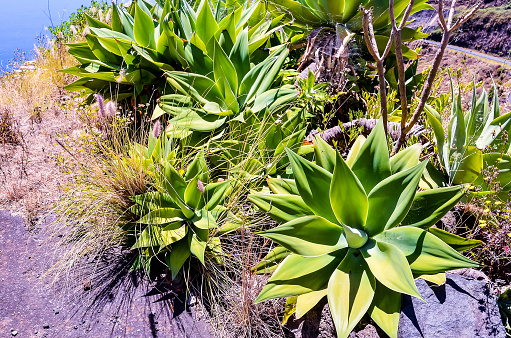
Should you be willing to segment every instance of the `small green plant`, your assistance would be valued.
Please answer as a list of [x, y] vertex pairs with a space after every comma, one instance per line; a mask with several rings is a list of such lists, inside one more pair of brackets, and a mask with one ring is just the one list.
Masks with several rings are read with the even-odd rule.
[[421, 298], [414, 282], [415, 277], [440, 283], [445, 282], [445, 271], [458, 268], [479, 266], [459, 253], [480, 244], [431, 227], [460, 200], [464, 193], [464, 188], [459, 186], [416, 193], [419, 181], [427, 162], [419, 163], [420, 145], [410, 147], [390, 158], [381, 119], [366, 141], [358, 139], [346, 161], [322, 139], [317, 137], [315, 149], [316, 165], [287, 149], [295, 180], [269, 179], [269, 185], [274, 194], [251, 194], [248, 199], [283, 225], [259, 233], [279, 244], [254, 270], [267, 272], [275, 270], [255, 302], [275, 298], [296, 296], [296, 313], [299, 318], [326, 296], [339, 337], [347, 337], [366, 312], [390, 337], [396, 337], [401, 305], [401, 293]]
[[[511, 113], [501, 115], [497, 94], [493, 99], [493, 108], [489, 106], [488, 94], [484, 88], [478, 99], [476, 95], [474, 82], [471, 109], [465, 116], [462, 110], [461, 103], [461, 95], [455, 95], [453, 87], [451, 83], [451, 95], [452, 99], [451, 112], [451, 119], [446, 137], [442, 124], [442, 119], [439, 113], [433, 107], [426, 105], [427, 121], [434, 131], [438, 152], [439, 159], [443, 167], [441, 172], [429, 165], [425, 178], [421, 184], [421, 188], [428, 189], [434, 187], [456, 184], [473, 183], [477, 188], [480, 194], [489, 194], [492, 190], [487, 179], [482, 172], [490, 167], [494, 167], [498, 173], [495, 181], [499, 181], [504, 192], [498, 195], [507, 200], [507, 192], [511, 190], [510, 179], [508, 172], [511, 167], [511, 158], [508, 153], [510, 146], [508, 137], [511, 126]], [[493, 92], [497, 92], [495, 85]]]
[[[137, 263], [138, 267], [150, 268], [151, 260], [157, 257], [167, 263], [173, 278], [175, 278], [186, 260], [192, 255], [199, 259], [200, 263], [205, 264], [205, 253], [211, 254], [211, 258], [217, 262], [221, 262], [222, 251], [219, 236], [223, 232], [219, 227], [220, 220], [225, 220], [229, 211], [221, 205], [232, 191], [234, 182], [228, 179], [213, 183], [211, 179], [203, 152], [199, 152], [185, 170], [175, 170], [175, 151], [171, 150], [170, 140], [166, 136], [156, 137], [150, 134], [147, 148], [139, 147], [136, 152], [154, 177], [156, 190], [140, 195], [135, 196], [131, 199], [136, 203], [130, 210], [133, 214], [138, 215], [139, 219], [134, 223], [127, 224], [125, 228], [132, 228], [137, 232], [136, 241], [131, 248], [139, 250], [141, 259]], [[140, 159], [135, 156], [135, 162]]]

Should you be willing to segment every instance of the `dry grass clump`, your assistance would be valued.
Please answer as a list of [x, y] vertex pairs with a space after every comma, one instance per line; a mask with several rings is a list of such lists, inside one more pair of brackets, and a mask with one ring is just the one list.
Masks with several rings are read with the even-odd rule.
[[5, 144], [16, 145], [20, 144], [21, 140], [21, 136], [18, 124], [13, 118], [11, 110], [7, 107], [0, 107], [0, 142], [3, 146], [7, 145]]
[[[69, 138], [61, 145], [74, 157], [68, 162], [61, 162], [64, 172], [74, 173], [74, 178], [64, 188], [63, 194], [57, 204], [56, 209], [58, 219], [52, 232], [61, 236], [61, 244], [66, 245], [66, 249], [62, 256], [58, 258], [52, 272], [57, 278], [64, 274], [70, 274], [75, 264], [85, 257], [91, 258], [100, 257], [114, 247], [122, 246], [125, 240], [125, 235], [120, 226], [133, 221], [132, 216], [128, 210], [133, 204], [129, 197], [145, 193], [150, 185], [150, 180], [141, 162], [128, 160], [129, 141], [121, 139], [125, 132], [112, 133], [116, 138], [105, 140], [102, 134], [98, 134], [89, 129], [77, 140]], [[122, 128], [114, 124], [110, 128]]]
[[13, 109], [25, 111], [35, 122], [41, 119], [41, 115], [47, 110], [56, 104], [58, 105], [62, 96], [61, 89], [72, 81], [72, 76], [58, 72], [58, 70], [76, 65], [76, 60], [68, 53], [65, 45], [58, 43], [40, 41], [40, 45], [35, 47], [34, 61], [28, 61], [23, 57], [16, 62], [14, 71], [5, 75], [0, 78], [0, 105], [8, 106]]

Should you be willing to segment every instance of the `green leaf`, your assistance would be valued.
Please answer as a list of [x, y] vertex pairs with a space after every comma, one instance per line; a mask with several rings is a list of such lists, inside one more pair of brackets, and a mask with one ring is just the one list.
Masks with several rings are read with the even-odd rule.
[[388, 243], [376, 241], [373, 239], [369, 239], [366, 245], [359, 249], [373, 274], [377, 280], [388, 288], [394, 291], [411, 295], [422, 299], [416, 287], [410, 267], [406, 257], [400, 249], [393, 245]]
[[202, 132], [210, 132], [217, 129], [221, 127], [226, 123], [227, 117], [223, 116], [219, 116], [212, 114], [205, 114], [201, 112], [197, 111], [193, 109], [188, 110], [183, 112], [178, 115], [169, 121], [173, 127], [186, 130], [192, 130]]
[[443, 148], [444, 150], [445, 133], [442, 124], [442, 119], [439, 113], [429, 105], [426, 105], [425, 108], [426, 116], [428, 124], [430, 125], [434, 132], [435, 138], [436, 140], [437, 148], [440, 159], [444, 159]]
[[184, 95], [190, 96], [200, 103], [204, 105], [209, 102], [215, 102], [221, 105], [224, 99], [223, 94], [219, 89], [215, 82], [209, 78], [203, 75], [183, 72], [171, 71], [173, 72], [167, 72], [167, 80], [171, 86]]
[[465, 188], [462, 186], [452, 186], [454, 187], [439, 188], [422, 191], [416, 193], [412, 204], [406, 216], [401, 223], [402, 225], [415, 226], [413, 227], [427, 228], [435, 224], [462, 199], [465, 193]]
[[406, 216], [411, 206], [423, 171], [428, 161], [425, 161], [414, 167], [393, 175], [378, 184], [371, 192], [368, 197], [369, 207], [365, 229], [371, 237], [383, 231], [383, 230], [392, 228], [398, 225]]
[[230, 53], [229, 58], [232, 62], [236, 70], [237, 78], [239, 82], [238, 85], [240, 85], [242, 80], [245, 76], [250, 70], [250, 62], [248, 44], [248, 32], [247, 28], [243, 28], [237, 37], [234, 45]]
[[367, 194], [379, 183], [391, 175], [389, 156], [385, 134], [382, 120], [380, 119], [362, 146], [351, 168], [362, 184]]
[[263, 109], [267, 109], [272, 112], [275, 109], [280, 108], [294, 99], [298, 96], [298, 92], [295, 88], [283, 87], [272, 89], [257, 95], [254, 99], [253, 104], [251, 110], [255, 113], [262, 111]]
[[335, 215], [337, 219], [340, 223], [360, 230], [364, 229], [368, 212], [368, 198], [361, 183], [342, 158], [338, 152], [335, 153], [336, 160], [330, 188], [330, 202]]
[[274, 194], [290, 194], [299, 195], [298, 189], [294, 180], [288, 179], [272, 178], [268, 178], [267, 182], [270, 189]]
[[283, 297], [294, 296], [320, 290], [325, 288], [332, 274], [344, 257], [347, 250], [343, 249], [336, 252], [317, 257], [304, 257], [294, 254], [289, 255], [279, 266], [260, 293], [255, 301], [257, 303], [270, 299]]
[[330, 204], [329, 194], [332, 174], [317, 165], [302, 158], [290, 150], [286, 148], [287, 153], [292, 167], [297, 187], [301, 197], [308, 207], [317, 215], [323, 217], [333, 223], [337, 222], [337, 220]]
[[389, 230], [375, 236], [375, 240], [379, 243], [385, 242], [396, 246], [406, 257], [413, 272], [417, 274], [432, 274], [439, 273], [454, 269], [461, 268], [479, 267], [479, 265], [459, 253], [433, 234], [421, 229], [414, 227], [401, 227]]
[[438, 273], [436, 274], [429, 275], [424, 274], [416, 276], [416, 279], [420, 278], [424, 280], [429, 282], [434, 283], [440, 286], [441, 285], [445, 284], [446, 280], [446, 274], [444, 273]]
[[198, 233], [192, 233], [190, 232], [188, 237], [190, 250], [193, 255], [196, 256], [203, 265], [205, 264], [204, 257], [206, 245], [206, 242], [200, 238], [201, 237], [196, 234]]
[[90, 16], [87, 14], [85, 14], [85, 17], [88, 25], [93, 28], [105, 28], [111, 30], [112, 28], [107, 24]]
[[352, 168], [353, 164], [361, 149], [363, 144], [366, 142], [366, 138], [362, 135], [359, 135], [350, 149], [346, 160], [346, 164], [351, 168]]
[[144, 47], [148, 47], [154, 50], [156, 49], [156, 44], [154, 38], [154, 24], [152, 18], [144, 11], [140, 7], [137, 2], [135, 5], [134, 36], [137, 43]]
[[200, 215], [197, 219], [193, 221], [193, 223], [196, 227], [200, 229], [207, 230], [218, 227], [215, 218], [211, 212], [204, 209], [203, 209], [201, 211], [200, 209]]
[[194, 158], [188, 167], [184, 177], [186, 181], [190, 180], [196, 177], [204, 183], [209, 183], [209, 177], [207, 164], [204, 156], [204, 152], [202, 149]]
[[209, 0], [202, 0], [199, 12], [197, 16], [197, 20], [195, 22], [195, 30], [203, 42], [207, 45], [210, 40], [217, 31], [218, 29], [218, 25], [215, 19], [209, 4]]
[[170, 223], [183, 220], [184, 216], [180, 209], [170, 208], [160, 208], [158, 209], [152, 210], [137, 221], [137, 223], [146, 224], [161, 224]]
[[325, 289], [314, 291], [304, 294], [297, 296], [296, 309], [295, 315], [297, 320], [305, 315], [309, 311], [319, 303], [327, 294], [327, 287]]
[[314, 151], [316, 163], [317, 164], [322, 167], [328, 171], [332, 173], [334, 171], [334, 167], [336, 162], [336, 155], [337, 151], [332, 148], [326, 141], [324, 141], [322, 137], [316, 134], [315, 138]]
[[[236, 96], [238, 87], [238, 80], [235, 68], [231, 61], [228, 57], [225, 52], [220, 46], [214, 37], [212, 46], [213, 48], [213, 65], [214, 77], [220, 91], [224, 93], [224, 97], [228, 97], [227, 91], [231, 91], [232, 95]], [[230, 107], [231, 105], [226, 102], [226, 105]], [[236, 112], [240, 111], [232, 109]]]
[[164, 170], [164, 175], [162, 178], [162, 182], [163, 186], [167, 193], [172, 199], [180, 208], [186, 218], [193, 217], [193, 212], [186, 205], [184, 201], [184, 194], [186, 190], [187, 185], [183, 178], [174, 168], [171, 164], [167, 163], [166, 162]]
[[329, 306], [332, 314], [338, 337], [347, 338], [351, 332], [365, 314], [372, 302], [375, 292], [375, 279], [363, 258], [358, 252], [358, 250], [349, 249], [344, 259], [333, 273], [329, 281], [327, 294]]
[[294, 297], [287, 297], [282, 321], [282, 325], [286, 325], [286, 324], [291, 316], [295, 313], [296, 309], [296, 304], [297, 296], [292, 296]]
[[441, 229], [435, 228], [429, 228], [428, 231], [457, 251], [460, 252], [466, 251], [476, 247], [482, 244], [483, 241], [464, 238], [448, 232]]
[[397, 338], [397, 334], [401, 308], [401, 294], [389, 289], [379, 282], [377, 280], [376, 285], [376, 289], [372, 304], [368, 310], [368, 312], [371, 317], [382, 330], [384, 330], [387, 335], [392, 338]]
[[187, 238], [184, 238], [172, 244], [170, 253], [166, 255], [166, 262], [171, 272], [173, 280], [175, 279], [178, 273], [190, 255], [191, 254]]
[[[462, 153], [457, 153], [461, 158], [459, 165], [454, 167], [454, 176], [451, 181], [455, 184], [471, 183], [476, 180], [479, 175], [480, 175], [483, 168], [483, 154], [481, 150], [473, 146], [463, 146], [463, 150]], [[453, 172], [450, 173], [453, 175]]]
[[483, 131], [490, 114], [490, 111], [488, 99], [488, 95], [485, 89], [483, 88], [481, 95], [476, 102], [475, 91], [475, 84], [474, 82], [473, 91], [473, 98], [472, 107], [469, 115], [465, 117], [467, 125], [466, 129], [466, 133], [467, 139], [465, 143], [467, 145], [474, 145], [479, 138]]
[[269, 273], [273, 272], [277, 267], [285, 258], [291, 254], [289, 250], [281, 246], [277, 246], [267, 254], [256, 266], [251, 269], [251, 271], [258, 274]]
[[204, 205], [204, 200], [203, 195], [198, 186], [199, 177], [197, 176], [189, 182], [186, 188], [184, 195], [184, 200], [186, 205], [193, 209], [196, 209]]
[[321, 217], [315, 216], [305, 216], [293, 220], [274, 228], [258, 233], [258, 234], [271, 239], [293, 252], [302, 256], [318, 256], [330, 253], [348, 246], [344, 233], [343, 228], [335, 224], [333, 224]]
[[217, 205], [222, 204], [225, 198], [230, 194], [234, 187], [234, 183], [230, 180], [226, 180], [222, 182], [210, 183], [205, 186], [204, 195], [206, 200], [206, 204], [205, 209], [208, 210], [213, 210]]
[[172, 244], [182, 239], [186, 236], [186, 226], [180, 226], [182, 227], [176, 229], [170, 230], [162, 230], [159, 235], [160, 237], [160, 245], [163, 246], [167, 246]]
[[453, 152], [461, 152], [465, 144], [466, 138], [466, 131], [465, 126], [464, 117], [461, 105], [461, 95], [455, 96], [454, 91], [451, 79], [451, 93], [452, 101], [451, 116], [451, 120], [449, 123], [448, 135], [450, 154]]
[[160, 238], [159, 234], [160, 230], [157, 226], [147, 226], [138, 236], [136, 242], [131, 248], [132, 249], [137, 249], [147, 247], [155, 246], [159, 246], [161, 242], [160, 243]]
[[285, 223], [297, 218], [313, 214], [312, 210], [304, 203], [300, 196], [287, 194], [252, 194], [248, 196], [249, 201], [256, 205], [261, 210], [266, 212], [276, 221], [280, 223]]
[[422, 149], [422, 145], [419, 143], [411, 146], [399, 152], [394, 156], [390, 158], [390, 163], [392, 175], [393, 174], [400, 172], [413, 167], [419, 164], [419, 159]]

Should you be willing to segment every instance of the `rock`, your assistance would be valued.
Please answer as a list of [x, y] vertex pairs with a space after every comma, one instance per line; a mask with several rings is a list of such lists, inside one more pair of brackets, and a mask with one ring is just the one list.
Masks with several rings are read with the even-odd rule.
[[17, 336], [18, 332], [16, 330], [12, 330], [14, 331], [11, 331], [11, 335], [13, 336]]
[[49, 329], [50, 327], [50, 325], [46, 323], [44, 324], [43, 325], [43, 329]]
[[403, 338], [430, 337], [486, 337], [505, 338], [506, 334], [500, 316], [495, 296], [491, 294], [488, 284], [483, 280], [478, 280], [470, 277], [448, 273], [446, 283], [441, 286], [429, 286], [424, 280], [418, 280], [416, 284], [420, 293], [426, 302], [409, 296], [403, 296], [402, 311], [399, 324], [398, 337]]
[[[426, 302], [419, 299], [404, 295], [398, 333], [398, 338], [431, 338], [435, 337], [450, 338], [466, 337], [505, 338], [506, 334], [500, 316], [495, 296], [490, 290], [487, 277], [483, 274], [475, 270], [469, 271], [459, 269], [458, 274], [448, 273], [446, 284], [439, 286], [429, 286], [423, 279], [416, 282], [419, 291]], [[336, 333], [327, 302], [325, 297], [321, 302], [301, 319], [288, 322], [288, 327], [292, 333], [291, 338], [328, 338], [335, 337]], [[386, 336], [381, 330], [370, 323], [364, 322], [368, 317], [366, 316], [350, 335], [349, 338], [377, 338]]]

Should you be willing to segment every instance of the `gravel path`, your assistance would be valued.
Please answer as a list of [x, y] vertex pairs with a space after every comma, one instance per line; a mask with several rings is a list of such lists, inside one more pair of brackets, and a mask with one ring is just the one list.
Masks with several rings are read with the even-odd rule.
[[[28, 232], [21, 218], [12, 216], [9, 211], [0, 211], [0, 337], [177, 337], [210, 337], [207, 323], [199, 318], [200, 309], [197, 305], [185, 308], [184, 303], [168, 294], [162, 296], [149, 282], [141, 282], [128, 278], [120, 278], [121, 274], [111, 275], [110, 289], [104, 288], [95, 293], [91, 290], [80, 292], [79, 296], [89, 299], [94, 298], [95, 302], [87, 302], [76, 297], [70, 297], [71, 290], [61, 289], [56, 293], [49, 287], [48, 278], [43, 278], [53, 254], [48, 248], [45, 237], [36, 230]], [[171, 310], [174, 309], [175, 317]]]

